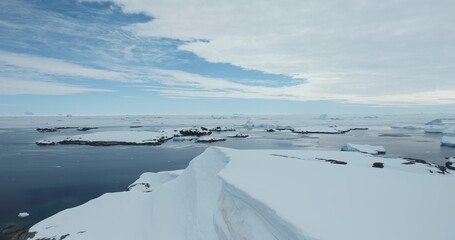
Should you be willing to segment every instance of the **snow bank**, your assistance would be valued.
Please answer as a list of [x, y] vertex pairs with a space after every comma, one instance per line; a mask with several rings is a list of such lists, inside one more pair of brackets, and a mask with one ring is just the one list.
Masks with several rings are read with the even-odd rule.
[[363, 145], [361, 144], [352, 144], [348, 143], [341, 148], [341, 151], [354, 151], [371, 154], [385, 154], [386, 152], [385, 148], [382, 146]]
[[332, 126], [311, 126], [307, 127], [291, 129], [291, 131], [295, 133], [306, 134], [341, 134], [349, 132], [353, 130], [368, 130], [368, 128], [362, 127], [352, 127]]
[[453, 137], [443, 136], [441, 140], [441, 145], [444, 146], [455, 147], [455, 137]]
[[174, 179], [180, 175], [183, 170], [178, 170], [174, 171], [165, 171], [156, 173], [150, 172], [144, 173], [132, 184], [128, 187], [129, 192], [130, 191], [135, 191], [150, 192], [154, 190], [156, 188], [164, 183]]
[[397, 124], [393, 124], [392, 123], [391, 128], [400, 129], [425, 129], [426, 126], [422, 124], [415, 124], [399, 123], [395, 123]]
[[[60, 239], [64, 235], [66, 240], [79, 239], [139, 239], [194, 240], [239, 239], [257, 240], [280, 239], [348, 239], [352, 240], [377, 239], [429, 239], [448, 240], [453, 238], [450, 230], [455, 219], [453, 204], [455, 182], [450, 171], [423, 162], [394, 158], [382, 158], [356, 152], [287, 150], [237, 150], [211, 147], [191, 162], [187, 169], [176, 176], [171, 173], [144, 174], [136, 183], [148, 183], [154, 186], [152, 191], [130, 191], [106, 194], [78, 207], [63, 211], [33, 226], [30, 230], [37, 232], [33, 239], [48, 238]], [[373, 168], [376, 163], [382, 163], [385, 168]]]

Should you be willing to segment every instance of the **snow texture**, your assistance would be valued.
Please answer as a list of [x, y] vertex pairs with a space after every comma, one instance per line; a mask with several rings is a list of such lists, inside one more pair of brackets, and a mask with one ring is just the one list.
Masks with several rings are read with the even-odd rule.
[[[395, 158], [383, 158], [357, 152], [291, 150], [237, 150], [215, 147], [211, 147], [191, 161], [187, 169], [180, 173], [168, 172], [142, 175], [135, 183], [149, 183], [153, 190], [133, 187], [130, 191], [105, 194], [78, 207], [65, 210], [33, 226], [30, 231], [37, 231], [33, 239], [50, 238], [60, 239], [64, 235], [66, 240], [81, 239], [144, 239], [189, 240], [243, 239], [254, 240], [283, 239], [338, 239], [361, 240], [405, 239], [422, 240], [432, 239], [445, 240], [454, 239], [451, 231], [455, 216], [453, 205], [455, 182], [453, 172], [424, 162]], [[371, 167], [380, 162], [385, 168]]]
[[363, 144], [354, 144], [348, 143], [341, 148], [341, 151], [354, 151], [371, 154], [385, 154], [386, 152], [385, 148], [382, 146], [375, 146]]

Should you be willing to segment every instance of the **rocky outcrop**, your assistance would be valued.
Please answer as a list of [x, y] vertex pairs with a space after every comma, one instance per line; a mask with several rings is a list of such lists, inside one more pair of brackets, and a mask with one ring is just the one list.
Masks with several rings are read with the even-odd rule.
[[246, 138], [250, 135], [239, 133], [238, 134], [232, 135], [228, 135], [228, 137], [233, 138]]
[[36, 232], [29, 232], [29, 229], [22, 227], [14, 225], [11, 225], [0, 228], [0, 239], [19, 240], [24, 240], [35, 237]]
[[198, 136], [196, 137], [206, 136], [211, 134], [213, 133], [206, 128], [204, 128], [200, 127], [202, 128], [197, 128], [183, 129], [178, 132], [183, 136]]
[[222, 141], [226, 141], [226, 139], [220, 138], [200, 138], [195, 142], [200, 143], [209, 143]]
[[48, 146], [51, 145], [56, 145], [57, 143], [52, 141], [46, 140], [40, 140], [36, 142], [36, 145]]
[[153, 146], [160, 145], [169, 140], [173, 138], [171, 137], [161, 137], [161, 138], [143, 141], [141, 142], [136, 142], [116, 141], [92, 141], [80, 140], [66, 139], [62, 141], [58, 142], [58, 144], [74, 144], [79, 145], [100, 146], [104, 146], [125, 145], [151, 145]]
[[37, 128], [36, 130], [40, 132], [55, 132], [59, 130], [70, 129], [74, 129], [78, 127], [56, 127], [54, 128]]
[[[216, 132], [232, 131], [236, 131], [235, 129], [231, 128], [224, 127], [218, 126], [210, 129], [209, 130], [209, 131]], [[205, 129], [207, 129], [206, 127]]]

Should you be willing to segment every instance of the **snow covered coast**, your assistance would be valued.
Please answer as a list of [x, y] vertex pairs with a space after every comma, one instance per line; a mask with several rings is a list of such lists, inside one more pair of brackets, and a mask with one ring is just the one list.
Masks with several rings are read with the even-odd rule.
[[[453, 206], [455, 179], [452, 171], [421, 161], [397, 158], [383, 158], [357, 152], [290, 150], [237, 150], [215, 147], [210, 147], [191, 162], [187, 169], [181, 172], [147, 173], [130, 186], [130, 191], [105, 194], [78, 207], [65, 210], [33, 226], [29, 231], [37, 233], [33, 239], [118, 239], [164, 239], [168, 240], [259, 239], [420, 239], [453, 239], [450, 230], [455, 219], [455, 210]], [[381, 163], [383, 168], [373, 167]]]

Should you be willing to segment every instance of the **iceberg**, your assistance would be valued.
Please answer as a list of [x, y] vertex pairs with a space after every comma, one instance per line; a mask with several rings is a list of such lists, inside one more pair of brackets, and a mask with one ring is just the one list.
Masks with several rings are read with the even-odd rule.
[[[449, 240], [453, 238], [451, 231], [455, 216], [455, 210], [452, 206], [455, 192], [449, 190], [455, 188], [454, 172], [436, 165], [398, 158], [384, 158], [357, 152], [294, 150], [237, 150], [210, 146], [206, 151], [191, 161], [184, 171], [144, 174], [130, 186], [130, 191], [105, 194], [80, 206], [62, 211], [34, 225], [30, 230], [34, 239], [96, 240], [103, 239], [117, 240], [132, 239], [201, 240], [247, 239], [252, 240], [290, 239], [363, 240], [403, 239], [424, 240], [430, 239]], [[144, 188], [146, 182], [150, 188]], [[375, 167], [382, 164], [382, 168]]]
[[30, 214], [27, 212], [22, 212], [18, 214], [18, 218], [25, 218], [29, 216]]
[[442, 136], [444, 137], [441, 138], [441, 145], [444, 146], [455, 147], [455, 137]]
[[354, 144], [348, 143], [341, 148], [341, 151], [356, 151], [364, 153], [373, 154], [385, 154], [386, 152], [385, 148], [382, 146], [375, 146], [363, 144]]
[[427, 133], [443, 133], [443, 132], [448, 130], [451, 127], [448, 125], [427, 125], [426, 124], [424, 132], [425, 131]]

